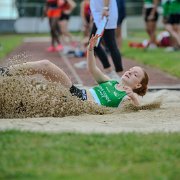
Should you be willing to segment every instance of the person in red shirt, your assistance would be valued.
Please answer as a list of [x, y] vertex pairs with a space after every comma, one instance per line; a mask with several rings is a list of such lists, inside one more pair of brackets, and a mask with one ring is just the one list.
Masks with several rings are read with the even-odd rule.
[[[57, 30], [58, 23], [58, 19], [60, 16], [62, 12], [62, 11], [59, 7], [59, 0], [47, 0], [46, 3], [45, 8], [44, 10], [46, 15], [49, 19], [50, 30], [51, 36], [51, 46], [46, 50], [49, 52], [51, 52], [63, 50], [63, 47], [60, 42], [59, 38], [59, 34]], [[57, 42], [57, 47], [56, 45]]]

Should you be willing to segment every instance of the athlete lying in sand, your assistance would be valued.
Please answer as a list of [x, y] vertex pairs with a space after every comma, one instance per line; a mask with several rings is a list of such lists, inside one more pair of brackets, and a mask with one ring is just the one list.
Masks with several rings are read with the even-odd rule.
[[111, 79], [107, 76], [96, 66], [96, 62], [93, 50], [96, 44], [99, 34], [91, 38], [88, 46], [87, 53], [88, 69], [98, 83], [100, 85], [87, 89], [80, 89], [74, 86], [69, 78], [64, 71], [63, 71], [58, 67], [54, 64], [47, 60], [43, 60], [34, 62], [29, 62], [21, 64], [14, 65], [9, 67], [0, 68], [0, 74], [5, 75], [17, 75], [22, 74], [29, 75], [40, 74], [44, 76], [44, 78], [50, 81], [55, 82], [61, 83], [65, 87], [69, 89], [70, 93], [74, 96], [76, 96], [82, 100], [92, 101], [97, 103], [97, 104], [109, 107], [118, 107], [124, 102], [132, 101], [134, 105], [139, 105], [138, 96], [143, 96], [146, 94], [148, 81], [148, 76], [146, 72], [142, 68], [138, 66], [133, 67], [124, 73], [119, 82]]

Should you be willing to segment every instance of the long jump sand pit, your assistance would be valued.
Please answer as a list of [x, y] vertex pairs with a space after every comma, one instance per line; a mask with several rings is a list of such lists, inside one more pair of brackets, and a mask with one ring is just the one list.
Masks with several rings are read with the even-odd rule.
[[50, 132], [62, 132], [103, 133], [133, 132], [143, 132], [147, 133], [152, 132], [174, 132], [180, 131], [180, 91], [162, 90], [152, 92], [148, 92], [146, 96], [142, 98], [142, 104], [152, 103], [158, 101], [162, 101], [160, 108], [141, 110], [115, 110], [103, 108], [99, 108], [98, 106], [93, 104], [89, 105], [89, 103], [77, 101], [64, 90], [61, 92], [62, 87], [60, 87], [53, 83], [49, 85], [40, 83], [35, 80], [33, 83], [28, 81], [24, 82], [10, 78], [8, 78], [1, 80], [1, 97], [0, 95], [1, 107], [0, 130], [14, 129], [31, 131]]

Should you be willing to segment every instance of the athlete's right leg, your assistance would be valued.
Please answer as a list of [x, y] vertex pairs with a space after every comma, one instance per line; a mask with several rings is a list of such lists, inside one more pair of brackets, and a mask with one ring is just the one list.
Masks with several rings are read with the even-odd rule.
[[39, 74], [43, 75], [44, 78], [53, 82], [57, 82], [62, 84], [64, 87], [69, 88], [72, 86], [72, 83], [70, 79], [64, 71], [54, 64], [52, 63], [48, 60], [40, 60], [42, 61], [28, 62], [24, 63], [15, 65], [8, 67], [9, 71], [8, 73], [11, 75], [30, 75]]

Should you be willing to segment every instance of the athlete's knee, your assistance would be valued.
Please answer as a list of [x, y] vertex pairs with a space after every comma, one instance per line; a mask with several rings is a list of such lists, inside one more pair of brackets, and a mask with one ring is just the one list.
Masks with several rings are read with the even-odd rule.
[[46, 68], [50, 67], [52, 63], [48, 60], [46, 59], [39, 61], [39, 66], [45, 68]]

